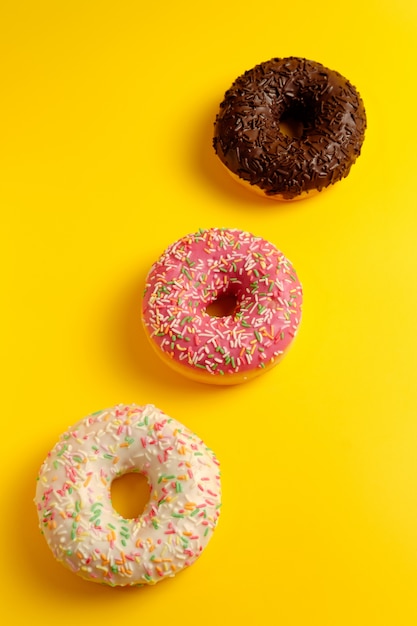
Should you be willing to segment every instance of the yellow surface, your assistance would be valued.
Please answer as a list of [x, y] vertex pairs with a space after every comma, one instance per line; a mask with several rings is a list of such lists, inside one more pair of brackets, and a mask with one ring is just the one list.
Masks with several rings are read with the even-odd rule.
[[[417, 276], [416, 127], [417, 4], [415, 0], [281, 3], [213, 0], [205, 5], [189, 0], [175, 2], [3, 1], [0, 10], [0, 203], [2, 215], [2, 380], [1, 581], [3, 610], [27, 625], [118, 624], [340, 626], [411, 626], [417, 623]], [[88, 413], [117, 402], [154, 403], [198, 433], [216, 452], [222, 464], [224, 503], [218, 528], [200, 561], [174, 579], [143, 590], [113, 590], [82, 581], [55, 562], [39, 532], [32, 500], [38, 468], [63, 429]], [[141, 329], [138, 305], [147, 269], [167, 245], [194, 229], [211, 226], [238, 227], [270, 239], [291, 259], [304, 285], [304, 318], [296, 341], [281, 365], [247, 385], [225, 388], [199, 385], [175, 374], [155, 357]], [[369, 126], [362, 155], [346, 180], [313, 199], [282, 206], [242, 189], [223, 169], [211, 149], [212, 122], [223, 93], [240, 72], [274, 56], [303, 55], [341, 72], [357, 86], [366, 104]]]

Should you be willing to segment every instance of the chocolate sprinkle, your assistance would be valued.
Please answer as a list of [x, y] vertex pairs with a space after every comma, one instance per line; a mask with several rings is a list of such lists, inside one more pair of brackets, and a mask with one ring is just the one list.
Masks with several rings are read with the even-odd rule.
[[[360, 153], [366, 127], [366, 117], [363, 102], [355, 87], [338, 72], [331, 70], [316, 62], [296, 57], [276, 58], [260, 64], [238, 77], [226, 93], [215, 122], [215, 130], [213, 144], [216, 153], [229, 170], [240, 178], [260, 188], [268, 196], [279, 196], [284, 199], [294, 199], [304, 192], [323, 189], [347, 176]], [[281, 126], [286, 120], [295, 124], [297, 130], [292, 137], [284, 133]]]

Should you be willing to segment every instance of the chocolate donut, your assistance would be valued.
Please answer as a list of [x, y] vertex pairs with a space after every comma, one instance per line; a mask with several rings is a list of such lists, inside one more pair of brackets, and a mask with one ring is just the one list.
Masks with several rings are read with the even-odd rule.
[[213, 144], [216, 153], [222, 162], [241, 182], [248, 183], [256, 190], [269, 197], [281, 200], [293, 200], [324, 189], [347, 176], [360, 153], [366, 127], [366, 117], [363, 102], [355, 87], [338, 72], [331, 70], [316, 62], [296, 57], [272, 59], [256, 66], [237, 78], [225, 95], [216, 118]]

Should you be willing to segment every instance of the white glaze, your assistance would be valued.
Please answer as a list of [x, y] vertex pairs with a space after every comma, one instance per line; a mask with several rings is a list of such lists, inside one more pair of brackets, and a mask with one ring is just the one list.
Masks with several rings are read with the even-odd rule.
[[[195, 561], [208, 543], [218, 519], [220, 503], [220, 487], [219, 466], [215, 456], [198, 437], [181, 424], [153, 406], [121, 405], [92, 414], [80, 421], [63, 434], [44, 462], [39, 473], [35, 500], [42, 532], [56, 559], [85, 579], [114, 586], [152, 584], [175, 574]], [[110, 488], [113, 479], [133, 470], [145, 474], [150, 486], [150, 500], [139, 518], [126, 520], [112, 508]]]

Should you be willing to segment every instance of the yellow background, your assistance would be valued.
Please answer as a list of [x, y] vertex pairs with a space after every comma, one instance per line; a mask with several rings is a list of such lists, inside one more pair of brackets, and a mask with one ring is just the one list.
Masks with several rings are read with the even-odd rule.
[[[5, 1], [0, 7], [0, 177], [2, 296], [1, 570], [2, 609], [27, 624], [170, 624], [179, 625], [240, 624], [298, 626], [413, 626], [417, 620], [417, 276], [416, 127], [417, 5], [414, 0], [352, 0], [348, 3], [266, 0], [262, 3], [213, 0], [203, 5], [194, 1]], [[90, 412], [121, 402], [153, 403], [198, 433], [216, 452], [222, 464], [224, 502], [219, 526], [202, 558], [187, 571], [155, 587], [132, 590], [111, 589], [84, 582], [55, 562], [38, 530], [33, 498], [38, 467], [63, 430]], [[139, 301], [147, 271], [167, 245], [199, 227], [234, 226], [273, 241], [292, 261], [304, 286], [304, 318], [295, 344], [280, 366], [244, 387], [220, 388], [195, 384], [169, 371], [148, 347], [140, 325]], [[345, 75], [360, 91], [367, 110], [368, 128], [362, 154], [347, 179], [315, 198], [291, 205], [278, 205], [240, 187], [224, 170], [211, 149], [212, 123], [225, 90], [246, 69], [273, 56], [307, 56]]]

